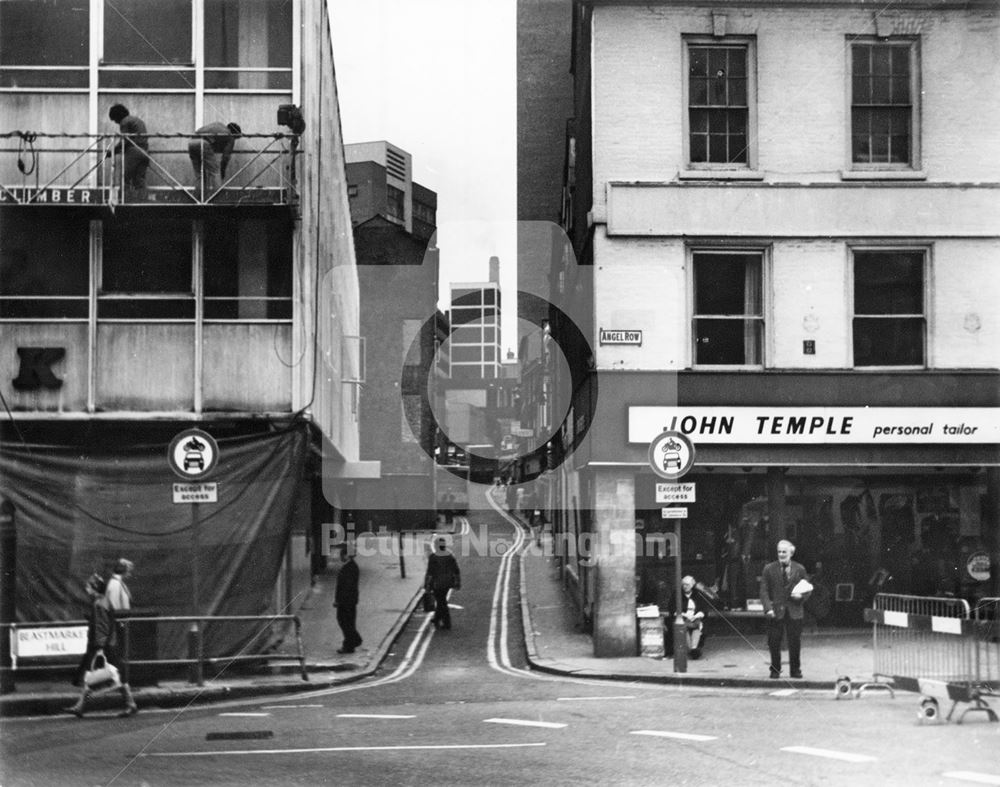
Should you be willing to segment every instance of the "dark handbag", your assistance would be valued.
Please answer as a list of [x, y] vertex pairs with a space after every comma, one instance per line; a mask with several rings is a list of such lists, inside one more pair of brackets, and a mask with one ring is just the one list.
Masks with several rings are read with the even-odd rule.
[[434, 612], [436, 607], [435, 598], [431, 590], [425, 590], [422, 599], [423, 612], [427, 613]]

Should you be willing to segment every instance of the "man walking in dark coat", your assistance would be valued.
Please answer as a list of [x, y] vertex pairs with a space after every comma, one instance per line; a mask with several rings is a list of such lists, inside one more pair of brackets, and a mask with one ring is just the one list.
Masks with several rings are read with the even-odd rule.
[[337, 579], [334, 605], [337, 610], [337, 620], [343, 634], [344, 639], [342, 647], [336, 651], [341, 654], [349, 654], [354, 652], [356, 648], [362, 644], [362, 639], [357, 630], [356, 625], [357, 606], [359, 598], [359, 582], [360, 572], [357, 564], [347, 545], [341, 545], [340, 552], [342, 563]]
[[430, 590], [435, 598], [435, 608], [433, 623], [436, 628], [451, 629], [450, 611], [448, 605], [448, 595], [451, 589], [460, 589], [461, 582], [459, 566], [454, 555], [448, 548], [446, 537], [440, 536], [435, 539], [435, 549], [428, 557], [428, 563], [424, 583], [425, 590]]

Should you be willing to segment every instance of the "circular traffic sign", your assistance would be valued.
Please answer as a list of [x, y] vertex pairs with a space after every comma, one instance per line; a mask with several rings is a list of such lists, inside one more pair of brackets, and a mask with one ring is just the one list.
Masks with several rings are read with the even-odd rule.
[[695, 449], [693, 444], [688, 437], [679, 432], [668, 430], [659, 435], [650, 443], [648, 456], [650, 466], [657, 475], [668, 480], [675, 480], [686, 474], [694, 464]]
[[218, 445], [214, 438], [202, 430], [193, 428], [182, 431], [172, 441], [168, 449], [168, 461], [174, 473], [185, 480], [197, 480], [207, 477], [216, 466], [219, 455]]

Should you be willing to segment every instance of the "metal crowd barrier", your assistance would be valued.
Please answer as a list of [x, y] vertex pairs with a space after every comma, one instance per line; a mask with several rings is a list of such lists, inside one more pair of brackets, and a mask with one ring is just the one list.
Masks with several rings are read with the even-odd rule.
[[[946, 720], [950, 721], [959, 702], [971, 705], [958, 718], [959, 724], [969, 712], [984, 712], [990, 721], [998, 721], [998, 717], [982, 697], [995, 693], [1000, 684], [996, 681], [999, 658], [996, 628], [997, 599], [990, 599], [972, 616], [968, 603], [961, 599], [911, 596], [880, 593], [875, 597], [872, 608], [865, 610], [865, 621], [873, 624], [873, 681], [858, 688], [855, 694], [858, 698], [871, 688], [898, 689], [923, 694], [918, 718], [931, 721], [939, 716], [939, 700], [948, 700], [953, 703]], [[838, 680], [838, 697], [844, 694], [842, 679]]]
[[972, 617], [977, 623], [977, 634], [976, 638], [978, 673], [981, 685], [986, 687], [995, 694], [1000, 693], [1000, 597], [988, 597], [979, 600], [972, 610]]
[[[190, 666], [190, 682], [203, 686], [205, 667], [252, 661], [297, 660], [302, 679], [308, 681], [306, 659], [302, 645], [300, 619], [294, 615], [268, 615], [264, 616], [211, 616], [127, 617], [117, 618], [122, 636], [121, 651], [123, 680], [128, 682], [133, 667]], [[75, 666], [85, 651], [87, 620], [73, 620], [0, 624], [1, 635], [9, 637], [12, 656], [11, 673], [21, 670], [65, 670]], [[175, 624], [186, 627], [188, 657], [183, 658], [134, 658], [133, 653], [137, 638], [133, 632], [133, 626], [147, 626], [153, 624], [159, 628], [165, 624]], [[235, 655], [214, 656], [206, 652], [206, 634], [214, 624], [252, 624], [245, 646]], [[35, 630], [62, 643], [61, 647], [49, 653], [35, 652], [29, 655], [19, 655], [17, 649], [18, 633]], [[276, 639], [271, 635], [275, 624], [294, 627], [295, 655], [264, 650]]]

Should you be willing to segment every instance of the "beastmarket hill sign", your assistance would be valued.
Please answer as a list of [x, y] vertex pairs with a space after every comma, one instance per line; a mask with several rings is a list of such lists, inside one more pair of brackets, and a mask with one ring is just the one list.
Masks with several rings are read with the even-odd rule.
[[696, 407], [632, 406], [628, 409], [628, 443], [648, 443], [664, 430], [676, 430], [700, 444], [1000, 444], [1000, 408], [820, 407]]

